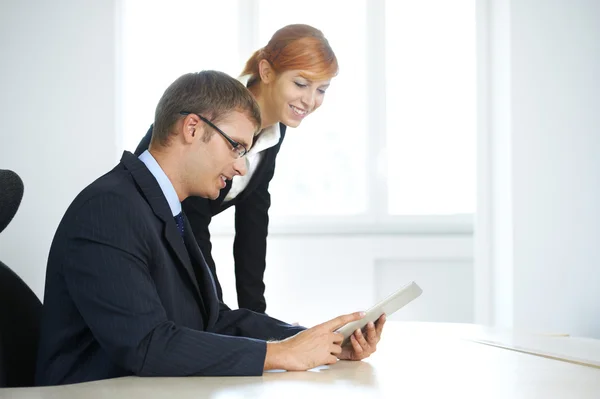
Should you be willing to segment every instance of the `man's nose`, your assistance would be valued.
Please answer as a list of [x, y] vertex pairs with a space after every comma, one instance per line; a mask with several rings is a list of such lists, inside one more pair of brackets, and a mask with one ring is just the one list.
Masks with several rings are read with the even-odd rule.
[[240, 158], [236, 159], [233, 166], [236, 173], [238, 175], [244, 176], [247, 172], [247, 163], [246, 165], [247, 160], [245, 156]]

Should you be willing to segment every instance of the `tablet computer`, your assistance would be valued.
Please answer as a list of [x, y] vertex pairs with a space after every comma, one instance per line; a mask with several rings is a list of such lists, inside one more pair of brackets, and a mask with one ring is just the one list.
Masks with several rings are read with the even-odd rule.
[[348, 344], [350, 336], [359, 328], [364, 331], [364, 329], [368, 323], [372, 321], [375, 322], [384, 312], [388, 317], [421, 295], [422, 289], [413, 281], [412, 281], [387, 297], [369, 309], [366, 314], [362, 319], [348, 323], [335, 331], [344, 335], [344, 340], [341, 346]]

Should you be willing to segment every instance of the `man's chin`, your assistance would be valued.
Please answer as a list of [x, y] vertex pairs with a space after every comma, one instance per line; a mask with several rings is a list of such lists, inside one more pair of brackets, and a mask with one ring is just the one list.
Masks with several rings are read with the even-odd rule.
[[220, 191], [219, 190], [215, 190], [210, 193], [204, 198], [207, 198], [211, 200], [215, 200], [219, 197], [220, 193]]
[[204, 191], [193, 194], [191, 195], [194, 196], [200, 197], [212, 200], [216, 200], [219, 196], [220, 195], [220, 191], [218, 190], [213, 190], [209, 192]]

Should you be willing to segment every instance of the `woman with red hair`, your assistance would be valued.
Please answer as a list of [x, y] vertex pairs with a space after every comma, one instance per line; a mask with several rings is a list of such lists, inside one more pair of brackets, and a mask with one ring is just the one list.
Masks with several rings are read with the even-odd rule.
[[[287, 127], [297, 127], [309, 115], [321, 106], [331, 80], [338, 72], [337, 59], [322, 31], [307, 25], [297, 24], [283, 27], [276, 32], [266, 46], [256, 51], [247, 62], [240, 79], [254, 95], [260, 107], [262, 125], [251, 149], [243, 155], [246, 159], [246, 175], [235, 176], [230, 180], [225, 176], [220, 196], [214, 200], [191, 196], [182, 203], [184, 213], [190, 223], [197, 242], [213, 274], [219, 298], [222, 302], [222, 290], [217, 277], [215, 265], [211, 252], [209, 225], [213, 217], [231, 206], [235, 206], [235, 239], [233, 247], [238, 307], [264, 313], [266, 308], [264, 293], [265, 287], [263, 279], [266, 263], [266, 242], [268, 230], [268, 213], [271, 202], [268, 188], [275, 171], [275, 160], [285, 136]], [[152, 127], [135, 150], [138, 156], [149, 147]]]

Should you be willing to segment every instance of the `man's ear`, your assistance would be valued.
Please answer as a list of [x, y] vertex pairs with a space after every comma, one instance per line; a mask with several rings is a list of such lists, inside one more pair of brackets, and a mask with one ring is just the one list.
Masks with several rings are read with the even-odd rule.
[[270, 63], [265, 59], [263, 59], [259, 61], [258, 67], [260, 78], [263, 83], [268, 84], [275, 80], [275, 72], [272, 67]]
[[182, 136], [183, 136], [185, 142], [192, 142], [197, 136], [201, 134], [202, 128], [201, 120], [199, 118], [196, 114], [189, 114], [183, 119], [182, 128], [183, 132]]

